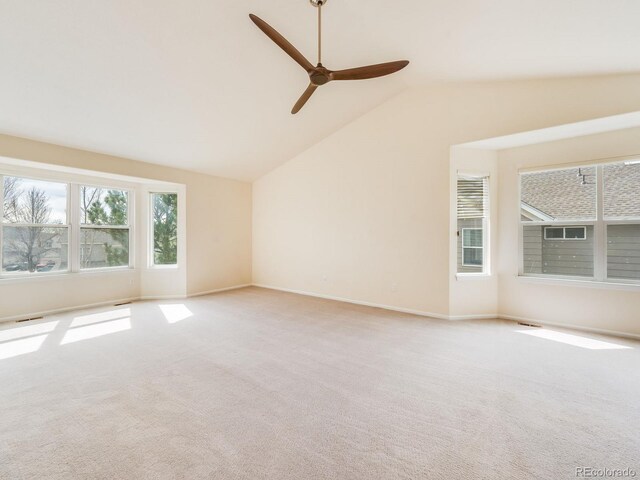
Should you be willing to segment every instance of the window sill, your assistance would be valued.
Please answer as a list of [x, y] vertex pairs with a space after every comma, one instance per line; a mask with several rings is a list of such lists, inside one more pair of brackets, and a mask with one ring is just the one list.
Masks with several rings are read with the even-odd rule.
[[484, 280], [488, 279], [493, 278], [493, 275], [489, 273], [456, 273], [456, 280]]
[[145, 270], [154, 271], [174, 271], [179, 269], [179, 265], [153, 265], [145, 268]]
[[562, 286], [573, 286], [577, 287], [609, 290], [640, 291], [640, 282], [636, 283], [632, 281], [628, 282], [620, 281], [597, 281], [572, 277], [533, 276], [531, 275], [517, 275], [517, 279], [522, 282], [527, 283]]

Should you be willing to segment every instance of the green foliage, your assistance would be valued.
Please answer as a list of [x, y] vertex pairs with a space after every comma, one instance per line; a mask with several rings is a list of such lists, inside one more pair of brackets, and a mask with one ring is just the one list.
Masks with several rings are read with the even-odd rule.
[[[83, 210], [84, 222], [93, 225], [118, 226], [127, 224], [128, 197], [126, 192], [118, 190], [108, 190], [102, 202], [100, 198], [102, 190], [85, 187], [81, 193], [83, 197]], [[98, 230], [112, 238], [114, 244], [104, 243], [106, 261], [109, 266], [120, 266], [129, 264], [129, 230], [107, 228]]]
[[[128, 265], [129, 261], [129, 245], [128, 230], [110, 229], [110, 233], [116, 245], [109, 245], [105, 243], [105, 251], [108, 265], [113, 266]], [[106, 223], [110, 225], [124, 225], [127, 221], [127, 197], [126, 193], [116, 190], [109, 190], [104, 200], [105, 204], [109, 207], [109, 211], [106, 215]]]
[[157, 265], [173, 265], [177, 263], [177, 194], [171, 193], [153, 194], [153, 222], [154, 244], [154, 263]]

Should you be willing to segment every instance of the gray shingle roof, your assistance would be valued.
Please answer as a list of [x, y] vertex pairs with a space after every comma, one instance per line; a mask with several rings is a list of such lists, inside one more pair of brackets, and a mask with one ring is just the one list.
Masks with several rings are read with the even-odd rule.
[[[522, 174], [521, 187], [522, 201], [534, 208], [558, 220], [596, 220], [596, 167], [588, 167], [580, 169], [581, 173], [585, 175], [583, 185], [583, 177], [579, 176], [579, 168], [542, 172]], [[625, 217], [640, 217], [640, 164], [629, 165], [621, 164], [612, 164], [604, 167], [604, 174], [605, 196], [604, 209], [606, 218]]]

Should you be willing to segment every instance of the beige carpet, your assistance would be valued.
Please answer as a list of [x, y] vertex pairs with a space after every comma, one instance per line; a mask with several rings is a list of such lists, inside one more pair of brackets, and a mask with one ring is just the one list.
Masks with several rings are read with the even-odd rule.
[[[640, 478], [640, 343], [571, 332], [560, 341], [520, 333], [532, 330], [507, 321], [449, 322], [254, 288], [183, 301], [150, 302], [49, 317], [43, 321], [6, 325], [0, 332], [0, 479], [440, 479], [576, 479], [576, 467], [635, 468]], [[608, 342], [586, 348], [563, 342], [586, 337]]]

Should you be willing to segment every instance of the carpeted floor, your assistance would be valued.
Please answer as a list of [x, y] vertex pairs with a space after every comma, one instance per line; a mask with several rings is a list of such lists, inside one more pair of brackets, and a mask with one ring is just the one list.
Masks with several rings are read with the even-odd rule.
[[[569, 332], [554, 339], [524, 334], [544, 331], [504, 321], [448, 322], [256, 288], [251, 288], [182, 301], [149, 302], [48, 317], [42, 321], [7, 325], [0, 328], [0, 479], [281, 479], [501, 479], [571, 479], [579, 467], [632, 468], [640, 475], [640, 342]], [[606, 343], [572, 344], [590, 337]]]

